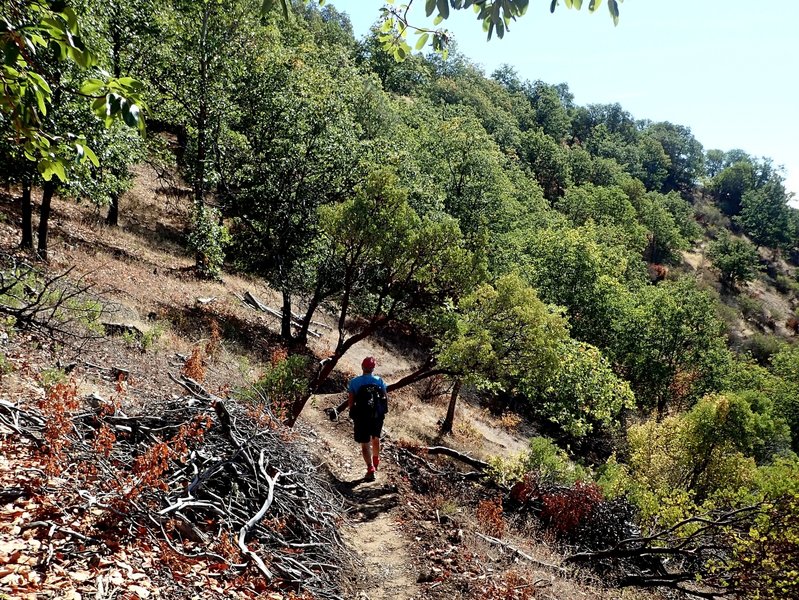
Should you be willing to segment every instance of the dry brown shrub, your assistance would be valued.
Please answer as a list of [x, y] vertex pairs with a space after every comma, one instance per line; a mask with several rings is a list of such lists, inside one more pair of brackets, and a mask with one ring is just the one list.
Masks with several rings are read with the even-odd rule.
[[199, 382], [203, 382], [205, 378], [205, 370], [203, 356], [203, 351], [201, 347], [195, 346], [192, 351], [192, 353], [183, 366], [182, 373], [187, 377]]
[[94, 441], [94, 451], [102, 455], [107, 458], [109, 457], [113, 449], [114, 444], [116, 440], [116, 436], [107, 424], [103, 423], [97, 434], [97, 436]]
[[68, 380], [58, 382], [49, 389], [44, 398], [37, 403], [46, 421], [44, 433], [45, 443], [42, 450], [46, 453], [45, 462], [45, 472], [49, 475], [56, 475], [60, 470], [60, 466], [66, 452], [72, 443], [70, 436], [72, 429], [72, 423], [70, 415], [78, 409], [77, 384], [73, 377]]
[[497, 579], [490, 581], [487, 587], [482, 590], [484, 600], [531, 600], [536, 597], [536, 586], [515, 570], [508, 570]]
[[454, 436], [464, 442], [478, 447], [482, 444], [483, 436], [471, 422], [463, 420], [460, 420], [455, 423], [453, 427], [453, 432]]
[[499, 422], [501, 427], [510, 432], [514, 431], [518, 428], [522, 421], [522, 418], [518, 415], [514, 413], [510, 412], [504, 412], [500, 418]]
[[207, 356], [213, 360], [218, 357], [222, 349], [221, 340], [221, 331], [217, 319], [211, 319], [210, 324], [210, 337], [205, 346], [205, 352]]
[[285, 348], [281, 347], [277, 347], [272, 350], [270, 357], [270, 362], [272, 367], [274, 367], [288, 359], [289, 353]]
[[499, 538], [503, 537], [505, 525], [503, 517], [502, 499], [502, 495], [497, 495], [493, 498], [479, 501], [476, 513], [476, 518], [486, 534]]

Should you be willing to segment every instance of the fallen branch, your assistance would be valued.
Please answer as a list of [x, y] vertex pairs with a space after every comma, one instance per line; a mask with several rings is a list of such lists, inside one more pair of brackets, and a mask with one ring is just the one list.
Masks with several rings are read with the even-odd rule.
[[267, 479], [268, 485], [268, 493], [265, 501], [261, 508], [240, 530], [237, 542], [239, 547], [244, 555], [250, 557], [256, 564], [259, 570], [270, 580], [275, 577], [260, 557], [249, 549], [245, 543], [245, 537], [264, 516], [272, 504], [274, 496], [274, 490], [276, 482], [280, 475], [279, 471], [274, 477], [270, 477], [265, 473], [262, 475]]
[[[265, 312], [279, 319], [283, 319], [283, 313], [266, 305], [262, 302], [250, 292], [246, 291], [243, 297], [238, 298], [247, 305], [260, 311]], [[302, 328], [302, 323], [300, 319], [292, 313], [290, 323], [294, 328]], [[315, 331], [309, 330], [306, 332], [313, 337], [321, 338], [321, 334]], [[312, 321], [309, 324], [317, 325], [332, 330], [332, 328], [324, 324]]]
[[564, 574], [568, 573], [568, 570], [560, 566], [537, 559], [525, 553], [518, 548], [495, 537], [485, 535], [475, 531], [475, 535], [483, 539], [493, 545], [510, 550], [516, 555], [533, 564], [560, 572]]
[[437, 455], [444, 455], [455, 459], [465, 463], [474, 468], [482, 472], [490, 466], [487, 462], [477, 459], [448, 447], [440, 446], [434, 446], [432, 447], [420, 447], [419, 450], [428, 454]]

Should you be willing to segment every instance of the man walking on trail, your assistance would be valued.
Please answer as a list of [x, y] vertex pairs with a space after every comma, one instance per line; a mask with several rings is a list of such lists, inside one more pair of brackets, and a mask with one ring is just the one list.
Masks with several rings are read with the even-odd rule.
[[348, 387], [348, 406], [354, 422], [354, 440], [361, 444], [362, 453], [367, 469], [366, 480], [372, 482], [375, 478], [375, 472], [379, 465], [380, 439], [385, 415], [388, 411], [387, 387], [384, 381], [379, 377], [373, 374], [376, 364], [375, 358], [368, 356], [362, 362], [363, 374], [351, 380]]

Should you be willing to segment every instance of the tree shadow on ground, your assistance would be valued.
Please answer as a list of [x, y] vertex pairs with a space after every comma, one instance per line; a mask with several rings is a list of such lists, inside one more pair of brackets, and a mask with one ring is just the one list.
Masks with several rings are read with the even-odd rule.
[[333, 486], [342, 496], [348, 511], [353, 520], [362, 522], [371, 521], [399, 504], [399, 496], [397, 486], [389, 482], [381, 482], [378, 474], [378, 480], [369, 482], [363, 477], [350, 480], [339, 479], [332, 473], [328, 473]]

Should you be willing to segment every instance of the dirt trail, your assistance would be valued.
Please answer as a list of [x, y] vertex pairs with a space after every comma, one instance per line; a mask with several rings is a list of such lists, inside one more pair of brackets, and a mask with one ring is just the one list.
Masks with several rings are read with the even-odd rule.
[[359, 446], [352, 439], [352, 423], [345, 417], [332, 423], [322, 411], [325, 407], [336, 404], [342, 399], [341, 393], [314, 397], [301, 416], [300, 422], [311, 429], [305, 429], [309, 442], [317, 451], [329, 473], [334, 484], [343, 497], [352, 522], [341, 530], [344, 539], [355, 551], [363, 565], [356, 582], [353, 598], [376, 600], [408, 600], [421, 597], [416, 581], [416, 571], [407, 550], [410, 542], [395, 516], [394, 509], [400, 501], [395, 480], [397, 474], [389, 453], [384, 452], [376, 480], [372, 482], [364, 481], [365, 469]]

